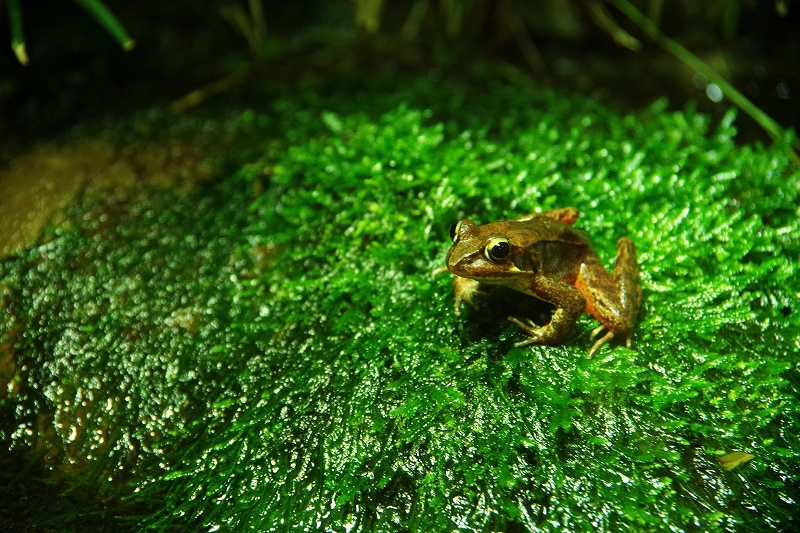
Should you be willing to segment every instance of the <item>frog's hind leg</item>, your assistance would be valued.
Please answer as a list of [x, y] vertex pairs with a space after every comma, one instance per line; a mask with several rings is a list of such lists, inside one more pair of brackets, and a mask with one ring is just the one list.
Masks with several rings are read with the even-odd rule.
[[632, 333], [640, 308], [642, 296], [641, 284], [636, 256], [636, 249], [634, 244], [628, 237], [623, 237], [618, 240], [616, 261], [614, 271], [614, 278], [618, 290], [625, 319], [626, 331], [626, 346], [631, 349], [632, 343]]
[[606, 334], [594, 343], [589, 353], [589, 358], [604, 344], [611, 340], [616, 334], [626, 337], [626, 345], [630, 348], [632, 333], [641, 300], [641, 293], [635, 247], [632, 241], [626, 237], [618, 240], [616, 262], [613, 276], [608, 273], [596, 257], [590, 258], [582, 267], [575, 285], [583, 293], [587, 300], [586, 311], [601, 322], [601, 326], [592, 331], [593, 338], [606, 329]]
[[569, 225], [571, 225], [575, 223], [579, 217], [579, 212], [575, 207], [571, 207], [560, 208], [538, 213], [532, 213], [511, 219], [515, 221], [526, 221], [531, 219], [536, 216], [543, 215]]

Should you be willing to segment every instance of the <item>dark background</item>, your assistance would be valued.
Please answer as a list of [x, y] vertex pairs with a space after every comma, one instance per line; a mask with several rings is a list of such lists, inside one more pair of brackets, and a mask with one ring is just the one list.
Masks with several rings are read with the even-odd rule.
[[[501, 77], [528, 77], [536, 83], [592, 97], [622, 110], [644, 106], [665, 95], [675, 110], [695, 101], [699, 110], [719, 118], [731, 104], [725, 100], [717, 104], [706, 98], [703, 79], [648, 38], [609, 3], [602, 4], [617, 24], [643, 43], [639, 53], [622, 47], [591, 16], [589, 2], [574, 0], [518, 1], [474, 0], [467, 2], [430, 1], [415, 38], [404, 38], [403, 29], [414, 1], [385, 0], [375, 33], [364, 30], [356, 21], [356, 4], [349, 0], [264, 1], [267, 37], [257, 54], [219, 11], [237, 3], [184, 0], [165, 2], [106, 2], [137, 43], [135, 50], [126, 53], [77, 3], [60, 0], [22, 0], [29, 64], [22, 67], [12, 53], [6, 12], [0, 18], [0, 60], [0, 165], [36, 142], [57, 139], [76, 125], [123, 117], [142, 108], [164, 107], [188, 92], [249, 68], [247, 80], [200, 104], [209, 107], [223, 102], [259, 106], [258, 97], [251, 89], [261, 82], [295, 82], [313, 77], [319, 91], [345, 76], [392, 76], [422, 72], [432, 77], [462, 78], [469, 84], [469, 69], [484, 68]], [[659, 28], [719, 71], [759, 107], [786, 128], [798, 124], [800, 85], [800, 3], [794, 1], [712, 0], [704, 2], [681, 0], [662, 3]], [[755, 122], [740, 112], [738, 142], [769, 139]], [[448, 15], [446, 6], [460, 6], [462, 17], [456, 25]], [[633, 2], [646, 14], [652, 2]], [[530, 61], [531, 50], [541, 61]]]

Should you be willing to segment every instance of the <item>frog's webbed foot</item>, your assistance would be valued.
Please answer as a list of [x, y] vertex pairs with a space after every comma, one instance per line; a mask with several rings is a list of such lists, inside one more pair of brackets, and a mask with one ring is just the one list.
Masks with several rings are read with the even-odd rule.
[[518, 319], [510, 316], [509, 315], [508, 320], [518, 326], [530, 336], [528, 339], [514, 343], [515, 348], [516, 347], [526, 346], [532, 344], [539, 344], [545, 342], [545, 337], [543, 328], [537, 325], [529, 319], [525, 319], [527, 323], [524, 323]]
[[460, 311], [462, 302], [465, 303], [474, 309], [477, 309], [477, 304], [472, 300], [476, 296], [483, 296], [487, 295], [484, 291], [480, 290], [481, 284], [477, 281], [467, 278], [463, 278], [458, 276], [454, 276], [453, 281], [453, 286], [455, 298], [455, 312], [456, 316], [460, 316]]

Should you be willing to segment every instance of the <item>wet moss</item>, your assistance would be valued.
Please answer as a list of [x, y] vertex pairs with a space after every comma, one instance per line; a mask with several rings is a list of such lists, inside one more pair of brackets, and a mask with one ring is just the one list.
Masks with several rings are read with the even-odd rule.
[[[306, 93], [280, 99], [260, 121], [279, 126], [280, 137], [258, 158], [218, 185], [189, 193], [159, 194], [116, 210], [89, 201], [72, 206], [69, 227], [54, 228], [38, 247], [3, 262], [4, 332], [12, 332], [19, 386], [2, 400], [4, 439], [15, 449], [41, 449], [51, 467], [152, 511], [136, 527], [157, 530], [509, 531], [620, 530], [786, 531], [797, 527], [798, 443], [797, 295], [798, 218], [796, 208], [800, 177], [779, 147], [735, 146], [734, 112], [715, 128], [691, 109], [668, 113], [663, 102], [624, 117], [591, 102], [519, 87], [494, 85], [477, 94], [444, 84], [416, 81], [388, 96], [376, 91], [368, 103], [351, 94], [322, 96]], [[604, 261], [611, 262], [616, 238], [628, 234], [638, 246], [645, 298], [633, 351], [614, 344], [586, 360], [593, 321], [584, 315], [564, 344], [554, 347], [513, 348], [520, 335], [497, 304], [454, 317], [449, 276], [431, 277], [449, 247], [447, 227], [465, 216], [481, 223], [567, 205], [576, 206]], [[717, 458], [737, 450], [755, 457], [728, 472]]]

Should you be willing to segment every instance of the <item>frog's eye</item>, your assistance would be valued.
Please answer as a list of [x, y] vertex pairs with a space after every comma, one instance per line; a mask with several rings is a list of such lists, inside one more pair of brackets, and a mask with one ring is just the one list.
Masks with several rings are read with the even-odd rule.
[[455, 243], [457, 242], [460, 228], [461, 228], [462, 222], [460, 221], [451, 226], [450, 231], [450, 237], [452, 242]]
[[501, 237], [494, 238], [489, 241], [485, 248], [485, 256], [491, 261], [496, 263], [505, 261], [509, 256], [511, 251], [511, 246], [508, 239]]

